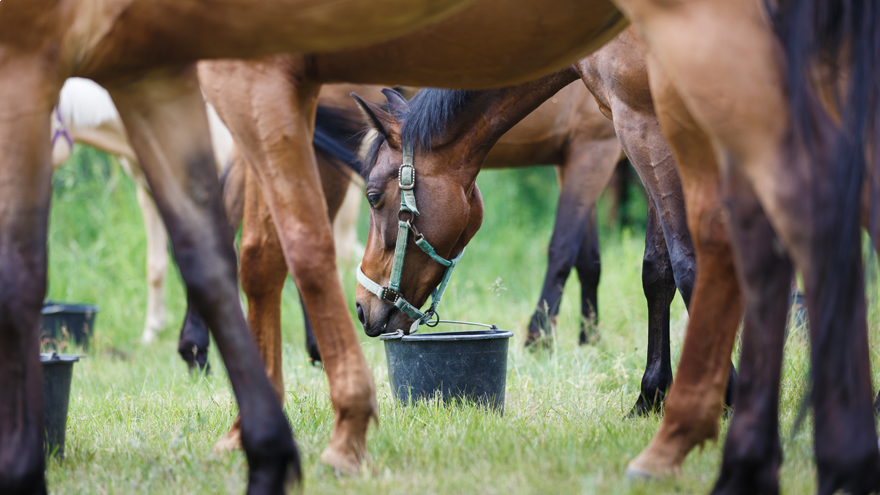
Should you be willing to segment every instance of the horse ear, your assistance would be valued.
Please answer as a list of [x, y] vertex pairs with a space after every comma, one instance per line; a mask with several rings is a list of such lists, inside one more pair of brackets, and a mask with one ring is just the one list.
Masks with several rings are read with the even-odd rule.
[[381, 91], [385, 97], [392, 114], [396, 116], [401, 116], [407, 111], [408, 103], [406, 99], [396, 90], [388, 88], [383, 88]]
[[368, 125], [383, 135], [385, 139], [391, 141], [393, 136], [391, 131], [396, 131], [399, 127], [399, 121], [390, 113], [374, 103], [363, 99], [354, 93], [351, 93], [363, 115]]

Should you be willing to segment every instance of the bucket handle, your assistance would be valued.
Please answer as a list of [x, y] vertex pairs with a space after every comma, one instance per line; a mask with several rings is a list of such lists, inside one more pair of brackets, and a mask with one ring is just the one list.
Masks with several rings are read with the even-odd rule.
[[[446, 324], [455, 324], [477, 326], [489, 328], [491, 330], [499, 330], [496, 324], [486, 324], [466, 321], [446, 320], [437, 320], [435, 324], [445, 323]], [[397, 329], [395, 332], [382, 334], [378, 337], [382, 341], [400, 339], [405, 336], [405, 335], [402, 329]]]

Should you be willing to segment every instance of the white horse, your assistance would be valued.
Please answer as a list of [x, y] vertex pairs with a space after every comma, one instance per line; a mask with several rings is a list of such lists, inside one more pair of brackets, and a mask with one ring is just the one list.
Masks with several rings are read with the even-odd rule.
[[[145, 345], [151, 343], [165, 326], [165, 287], [169, 262], [168, 251], [168, 236], [144, 175], [140, 167], [116, 108], [108, 92], [102, 87], [88, 79], [69, 78], [64, 85], [53, 118], [52, 161], [56, 170], [65, 163], [72, 153], [74, 143], [81, 143], [117, 156], [122, 167], [135, 184], [146, 231], [147, 249], [146, 267], [148, 291], [146, 314], [142, 341]], [[334, 235], [340, 260], [358, 259], [356, 252], [364, 250], [357, 241], [355, 225], [360, 204], [362, 184], [353, 181], [334, 224]], [[218, 174], [222, 172], [232, 154], [233, 138], [210, 104], [206, 104]]]

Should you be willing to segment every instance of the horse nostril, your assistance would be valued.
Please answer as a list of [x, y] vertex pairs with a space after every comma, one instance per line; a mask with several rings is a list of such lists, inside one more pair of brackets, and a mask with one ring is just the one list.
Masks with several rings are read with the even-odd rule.
[[361, 322], [364, 327], [366, 327], [366, 319], [365, 312], [362, 305], [360, 303], [356, 303], [356, 310], [359, 321]]

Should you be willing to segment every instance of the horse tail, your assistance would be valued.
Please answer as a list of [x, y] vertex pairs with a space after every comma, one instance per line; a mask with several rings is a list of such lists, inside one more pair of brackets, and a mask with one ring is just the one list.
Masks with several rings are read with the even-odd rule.
[[364, 167], [358, 156], [359, 139], [363, 129], [363, 119], [357, 111], [322, 105], [318, 105], [317, 110], [313, 143], [316, 153], [345, 175], [350, 177], [350, 174], [344, 172], [343, 167], [347, 168], [362, 176], [364, 175]]
[[[856, 319], [864, 317], [863, 273], [861, 252], [860, 203], [865, 180], [874, 176], [871, 161], [876, 160], [878, 139], [878, 108], [880, 96], [880, 3], [873, 0], [781, 0], [770, 10], [775, 30], [785, 50], [787, 88], [791, 106], [793, 143], [805, 149], [811, 166], [814, 232], [811, 246], [813, 259], [822, 261], [813, 264], [815, 279], [809, 284], [816, 293], [810, 297], [818, 307], [817, 341], [812, 347], [815, 361], [828, 346], [843, 345], [842, 341], [858, 336], [851, 331], [859, 327]], [[826, 362], [823, 368], [832, 373], [842, 373], [835, 377], [843, 387], [851, 388], [857, 379], [838, 370], [853, 369], [837, 362]], [[876, 225], [878, 191], [872, 190], [871, 225]]]

